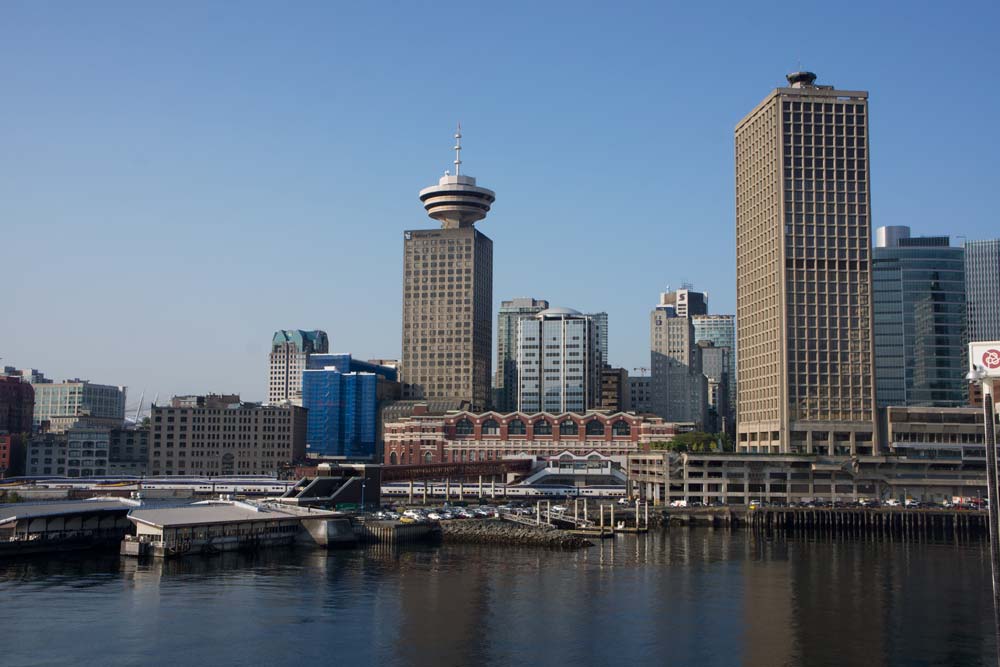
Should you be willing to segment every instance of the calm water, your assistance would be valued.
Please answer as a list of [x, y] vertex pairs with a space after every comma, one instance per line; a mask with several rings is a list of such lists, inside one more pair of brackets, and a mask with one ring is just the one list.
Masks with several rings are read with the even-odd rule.
[[301, 664], [450, 666], [455, 665], [744, 665], [770, 667], [785, 665], [995, 665], [987, 544], [890, 543], [826, 538], [762, 539], [751, 534], [682, 529], [645, 536], [624, 536], [577, 553], [458, 545], [395, 550], [377, 549], [326, 553], [309, 549], [275, 550], [252, 556], [234, 554], [141, 564], [115, 556], [57, 557], [0, 563], [0, 626], [4, 636], [0, 662], [5, 665], [93, 664], [248, 665]]

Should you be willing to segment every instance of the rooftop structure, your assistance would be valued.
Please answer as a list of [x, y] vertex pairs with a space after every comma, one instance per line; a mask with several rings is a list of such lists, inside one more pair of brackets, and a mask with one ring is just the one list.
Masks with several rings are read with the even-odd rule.
[[308, 361], [312, 354], [326, 354], [329, 350], [329, 340], [326, 332], [319, 330], [306, 331], [302, 330], [279, 330], [273, 334], [269, 363], [268, 403], [277, 403], [285, 400], [301, 406], [302, 378], [302, 371], [308, 367]]
[[439, 180], [438, 185], [425, 188], [420, 191], [419, 196], [430, 217], [441, 222], [442, 228], [447, 229], [465, 227], [470, 227], [476, 222], [485, 218], [495, 200], [495, 193], [491, 190], [477, 186], [475, 177], [461, 175], [461, 125], [454, 134], [456, 144], [454, 148], [456, 152], [454, 176], [447, 173]]

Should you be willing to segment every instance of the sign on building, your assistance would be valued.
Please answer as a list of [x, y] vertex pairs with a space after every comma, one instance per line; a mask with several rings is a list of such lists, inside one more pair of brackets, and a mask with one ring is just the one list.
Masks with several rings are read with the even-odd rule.
[[985, 371], [987, 377], [1000, 378], [1000, 341], [990, 341], [986, 342], [974, 342], [969, 344], [969, 356], [970, 370], [981, 370]]

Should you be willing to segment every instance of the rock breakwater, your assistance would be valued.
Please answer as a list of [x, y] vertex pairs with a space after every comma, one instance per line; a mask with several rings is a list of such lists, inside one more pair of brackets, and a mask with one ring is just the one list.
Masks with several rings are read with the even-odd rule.
[[562, 530], [521, 525], [499, 519], [447, 521], [441, 523], [441, 535], [443, 541], [488, 544], [502, 544], [516, 546], [538, 546], [563, 549], [577, 549], [594, 545], [590, 541]]

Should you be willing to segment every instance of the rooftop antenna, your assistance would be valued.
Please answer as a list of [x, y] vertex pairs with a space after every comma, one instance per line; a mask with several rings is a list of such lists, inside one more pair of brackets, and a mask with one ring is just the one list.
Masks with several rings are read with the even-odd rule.
[[460, 176], [460, 166], [462, 162], [460, 158], [461, 154], [461, 125], [459, 121], [454, 137], [456, 141], [454, 148], [456, 155], [454, 162], [455, 168], [455, 175]]

